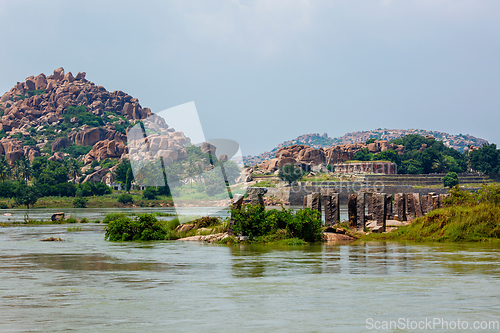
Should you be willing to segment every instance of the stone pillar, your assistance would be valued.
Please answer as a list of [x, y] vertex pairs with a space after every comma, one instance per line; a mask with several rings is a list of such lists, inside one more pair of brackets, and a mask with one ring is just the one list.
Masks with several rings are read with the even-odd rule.
[[304, 208], [308, 208], [312, 209], [312, 194], [308, 194], [307, 196], [306, 194], [306, 207]]
[[361, 192], [359, 192], [357, 198], [357, 220], [356, 227], [358, 231], [365, 231], [366, 226], [365, 225], [365, 193]]
[[367, 215], [369, 215], [369, 216], [373, 214], [373, 193], [366, 193], [365, 196], [365, 203], [367, 207]]
[[321, 205], [321, 195], [318, 191], [317, 193], [312, 193], [311, 196], [311, 209], [319, 211], [320, 213], [322, 212]]
[[232, 214], [233, 210], [240, 210], [243, 202], [244, 196], [240, 194], [235, 194], [233, 197], [233, 203], [231, 211], [231, 217], [229, 223], [228, 230], [228, 234], [231, 235], [235, 235], [234, 230], [233, 232], [232, 226], [234, 225], [235, 221]]
[[395, 207], [399, 222], [400, 221], [405, 221], [407, 220], [406, 213], [406, 195], [403, 193], [397, 193], [395, 196]]
[[437, 194], [434, 192], [429, 192], [428, 195], [428, 211], [430, 211], [434, 209], [434, 205], [433, 203], [434, 201], [433, 197]]
[[357, 223], [357, 194], [349, 194], [348, 199], [348, 215], [351, 228], [352, 227], [356, 227]]
[[385, 232], [386, 226], [386, 194], [384, 193], [377, 193], [372, 195], [373, 201], [373, 217], [376, 221], [377, 225], [377, 231], [380, 232]]
[[441, 205], [440, 200], [440, 199], [439, 195], [433, 195], [432, 198], [432, 207], [433, 211], [435, 209], [439, 209]]
[[418, 218], [423, 216], [424, 215], [422, 211], [422, 205], [421, 207], [420, 197], [419, 193], [414, 193], [413, 196], [415, 209], [416, 217]]
[[420, 197], [421, 208], [422, 210], [422, 214], [425, 215], [429, 212], [428, 201], [428, 196], [424, 195]]
[[393, 219], [393, 195], [391, 194], [386, 194], [386, 219]]
[[413, 220], [415, 217], [415, 204], [414, 200], [413, 193], [407, 193], [407, 219], [409, 220]]
[[308, 207], [308, 197], [306, 194], [303, 198], [303, 207], [304, 209]]
[[340, 222], [340, 204], [339, 193], [333, 193], [331, 198], [332, 208], [332, 212], [333, 220], [334, 224]]
[[263, 195], [267, 192], [267, 188], [263, 187], [251, 187], [247, 189], [247, 192], [250, 197], [251, 201], [251, 205], [258, 205], [262, 207], [264, 207]]
[[322, 196], [322, 200], [324, 208], [325, 214], [325, 225], [330, 226], [331, 226], [335, 223], [334, 222], [332, 211], [332, 196], [327, 194]]

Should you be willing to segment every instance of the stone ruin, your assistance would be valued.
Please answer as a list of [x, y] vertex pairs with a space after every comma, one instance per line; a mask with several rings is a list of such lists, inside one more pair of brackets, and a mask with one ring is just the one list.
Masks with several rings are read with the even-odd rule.
[[350, 194], [348, 200], [348, 214], [351, 227], [355, 227], [359, 231], [366, 231], [366, 220], [376, 220], [376, 227], [372, 229], [372, 232], [386, 232], [386, 221], [391, 219], [401, 221], [412, 221], [416, 218], [425, 216], [426, 214], [435, 209], [441, 208], [443, 199], [450, 195], [446, 194], [437, 194], [432, 192], [425, 196], [422, 196], [418, 193], [398, 193], [394, 195], [383, 193], [372, 193], [360, 192], [356, 194]]
[[[399, 193], [395, 195], [383, 193], [375, 193], [359, 192], [348, 195], [348, 218], [350, 226], [360, 231], [366, 231], [366, 222], [372, 220], [376, 221], [376, 225], [371, 232], [386, 232], [386, 220], [412, 221], [416, 218], [424, 216], [431, 211], [442, 207], [442, 200], [450, 195], [431, 193], [422, 197], [419, 193]], [[304, 196], [304, 208], [310, 208], [322, 212], [322, 205], [324, 206], [325, 218], [325, 225], [331, 226], [340, 221], [339, 193], [319, 193], [317, 192]]]
[[[442, 207], [443, 199], [449, 196], [449, 194], [437, 194], [433, 192], [421, 196], [419, 193], [398, 193], [394, 195], [385, 193], [358, 192], [348, 195], [348, 219], [350, 226], [364, 232], [367, 230], [366, 226], [366, 222], [372, 220], [376, 221], [376, 225], [371, 231], [377, 233], [386, 232], [387, 220], [407, 221], [411, 222], [416, 218], [424, 216], [431, 211]], [[340, 221], [340, 202], [339, 194], [325, 188], [322, 192], [317, 192], [306, 195], [303, 199], [303, 208], [309, 208], [325, 214], [325, 226], [333, 226]], [[251, 199], [250, 204], [264, 207], [263, 195], [267, 192], [267, 188], [256, 187], [246, 189]], [[233, 208], [240, 209], [242, 204], [244, 196], [238, 194], [233, 197]], [[231, 227], [234, 223], [232, 216], [228, 233], [233, 234]]]

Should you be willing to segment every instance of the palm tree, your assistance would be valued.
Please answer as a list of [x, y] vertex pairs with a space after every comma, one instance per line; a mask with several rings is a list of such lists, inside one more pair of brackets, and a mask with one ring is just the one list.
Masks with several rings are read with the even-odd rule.
[[4, 155], [0, 157], [0, 180], [3, 182], [9, 178], [12, 172], [10, 165], [5, 156]]
[[442, 173], [443, 173], [446, 167], [446, 162], [442, 155], [441, 154], [433, 161], [432, 168], [435, 172]]
[[201, 175], [202, 171], [202, 169], [200, 165], [192, 158], [190, 158], [188, 164], [185, 169], [185, 172], [190, 181], [190, 186], [192, 189], [192, 184], [195, 179], [195, 177]]
[[71, 159], [70, 161], [69, 159], [67, 166], [69, 174], [69, 177], [74, 179], [75, 184], [76, 183], [77, 177], [81, 175], [81, 171], [77, 161], [75, 159]]
[[15, 162], [18, 163], [19, 172], [19, 176], [27, 183], [30, 178], [31, 178], [33, 174], [33, 170], [30, 163], [29, 159], [27, 159], [25, 155], [23, 155]]

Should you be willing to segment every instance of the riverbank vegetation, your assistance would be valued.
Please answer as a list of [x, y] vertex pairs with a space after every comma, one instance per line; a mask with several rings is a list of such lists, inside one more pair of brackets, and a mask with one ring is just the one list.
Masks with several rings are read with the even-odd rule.
[[[169, 220], [158, 220], [154, 214], [141, 214], [134, 216], [122, 213], [110, 213], [104, 218], [103, 223], [107, 224], [105, 228], [105, 239], [111, 241], [142, 241], [165, 240], [173, 240], [196, 235], [206, 235], [227, 232], [228, 222], [224, 221], [217, 217], [203, 217], [195, 219], [181, 226], [182, 217], [175, 217]], [[185, 217], [190, 219], [192, 217]]]
[[382, 240], [430, 242], [471, 242], [500, 241], [500, 184], [485, 185], [476, 193], [465, 191], [456, 186], [450, 190], [450, 197], [444, 200], [445, 207], [432, 211], [425, 216], [414, 221], [409, 225], [401, 227], [392, 232], [381, 234], [371, 234], [361, 237], [362, 240]]
[[281, 210], [275, 209], [271, 209], [267, 210], [260, 206], [256, 205], [244, 205], [239, 209], [232, 209], [232, 215], [235, 222], [232, 228], [235, 234], [246, 236], [245, 238], [230, 237], [221, 241], [223, 243], [239, 243], [243, 238], [245, 243], [276, 243], [294, 245], [305, 244], [309, 242], [316, 242], [324, 240], [321, 216], [319, 212], [308, 208], [296, 210], [282, 208]]

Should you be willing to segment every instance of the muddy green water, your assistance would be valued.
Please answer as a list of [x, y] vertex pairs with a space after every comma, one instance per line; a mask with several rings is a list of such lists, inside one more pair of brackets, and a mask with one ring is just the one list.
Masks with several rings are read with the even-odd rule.
[[[0, 228], [0, 332], [312, 332], [419, 331], [415, 329], [385, 330], [368, 329], [367, 321], [395, 321], [401, 318], [413, 321], [438, 318], [450, 321], [468, 321], [469, 327], [475, 321], [500, 321], [500, 249], [498, 245], [478, 244], [414, 244], [380, 243], [328, 244], [300, 247], [242, 246], [222, 246], [174, 241], [143, 243], [112, 243], [104, 241], [102, 224], [83, 224], [81, 232], [70, 232], [66, 229], [76, 225], [21, 226]], [[64, 238], [64, 242], [42, 242], [38, 240], [51, 236]]]

